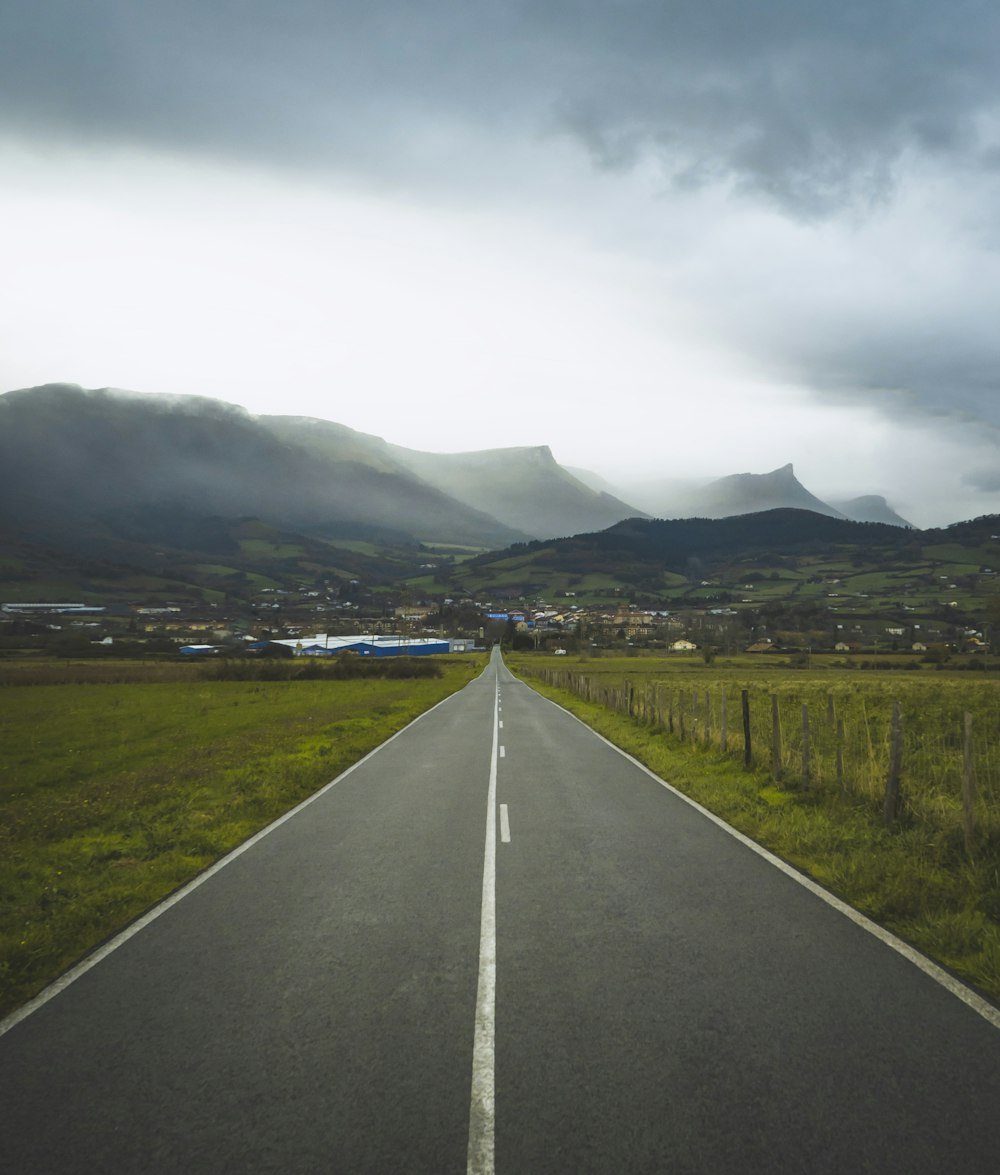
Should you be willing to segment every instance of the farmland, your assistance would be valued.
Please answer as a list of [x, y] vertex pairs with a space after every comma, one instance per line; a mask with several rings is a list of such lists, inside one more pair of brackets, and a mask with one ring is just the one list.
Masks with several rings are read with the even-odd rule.
[[439, 677], [362, 679], [211, 680], [219, 669], [181, 664], [4, 664], [0, 697], [0, 1014], [22, 1002], [85, 952], [335, 776], [425, 710], [465, 684], [480, 669], [480, 658], [451, 658]]
[[449, 594], [506, 599], [570, 596], [584, 609], [614, 604], [666, 610], [675, 617], [715, 609], [724, 614], [718, 625], [788, 634], [783, 643], [831, 647], [839, 642], [871, 644], [875, 632], [901, 645], [948, 640], [956, 630], [989, 628], [1000, 619], [1000, 539], [995, 518], [983, 518], [938, 531], [916, 531], [856, 524], [845, 531], [841, 524], [799, 511], [778, 510], [739, 519], [651, 521], [629, 520], [598, 534], [523, 544], [468, 560], [441, 579], [439, 589]]

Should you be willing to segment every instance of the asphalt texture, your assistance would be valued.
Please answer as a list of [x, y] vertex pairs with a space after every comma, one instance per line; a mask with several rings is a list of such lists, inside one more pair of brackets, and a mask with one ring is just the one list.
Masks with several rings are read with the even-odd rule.
[[1000, 1171], [1000, 1032], [954, 995], [688, 805], [568, 715], [515, 680], [495, 657], [482, 677], [429, 713], [0, 1036], [0, 1170], [13, 1175], [114, 1172], [465, 1172], [479, 957], [484, 837], [497, 682], [501, 702], [496, 800], [508, 809], [511, 840], [496, 846], [495, 1170], [506, 1175], [540, 1172], [799, 1173], [990, 1173]]

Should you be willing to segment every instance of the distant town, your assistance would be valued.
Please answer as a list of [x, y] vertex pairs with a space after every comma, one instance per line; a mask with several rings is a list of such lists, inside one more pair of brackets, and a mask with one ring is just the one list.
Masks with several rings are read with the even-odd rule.
[[742, 608], [725, 605], [674, 611], [646, 608], [626, 602], [611, 607], [576, 603], [570, 591], [557, 600], [485, 600], [463, 597], [393, 602], [380, 593], [367, 594], [355, 583], [355, 599], [343, 601], [305, 584], [297, 590], [264, 588], [250, 601], [221, 602], [87, 603], [80, 601], [4, 601], [0, 607], [0, 648], [20, 647], [67, 656], [123, 655], [238, 656], [430, 655], [468, 651], [501, 642], [517, 648], [551, 653], [647, 649], [679, 653], [713, 655], [824, 652], [873, 657], [891, 652], [935, 656], [986, 653], [990, 634], [985, 627], [894, 622], [869, 618], [830, 624], [825, 632], [791, 632], [777, 624], [771, 628], [746, 607], [752, 598], [742, 597]]

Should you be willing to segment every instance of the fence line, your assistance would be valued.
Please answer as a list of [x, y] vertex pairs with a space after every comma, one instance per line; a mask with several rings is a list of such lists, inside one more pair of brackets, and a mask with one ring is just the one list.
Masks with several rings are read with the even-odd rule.
[[625, 679], [620, 686], [588, 674], [533, 666], [529, 671], [540, 680], [624, 716], [695, 750], [717, 753], [741, 761], [746, 768], [768, 769], [775, 786], [867, 798], [891, 827], [905, 817], [951, 828], [969, 856], [991, 830], [1000, 835], [1000, 709], [995, 698], [993, 713], [936, 714], [930, 718], [911, 708], [908, 721], [898, 700], [891, 699], [873, 706], [860, 690], [847, 688], [838, 696], [829, 689], [778, 692], [758, 686], [739, 687], [740, 721], [735, 739], [730, 728], [730, 684], [717, 682], [702, 690], [669, 682]]

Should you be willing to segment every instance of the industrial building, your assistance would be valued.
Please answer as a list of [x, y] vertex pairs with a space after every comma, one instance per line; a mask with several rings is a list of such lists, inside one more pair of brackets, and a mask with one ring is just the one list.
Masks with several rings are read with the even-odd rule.
[[291, 648], [295, 656], [327, 656], [348, 652], [363, 656], [414, 656], [436, 654], [446, 654], [452, 651], [451, 644], [447, 638], [415, 638], [406, 636], [374, 634], [343, 636], [320, 634], [316, 636], [274, 640], [267, 643]]

